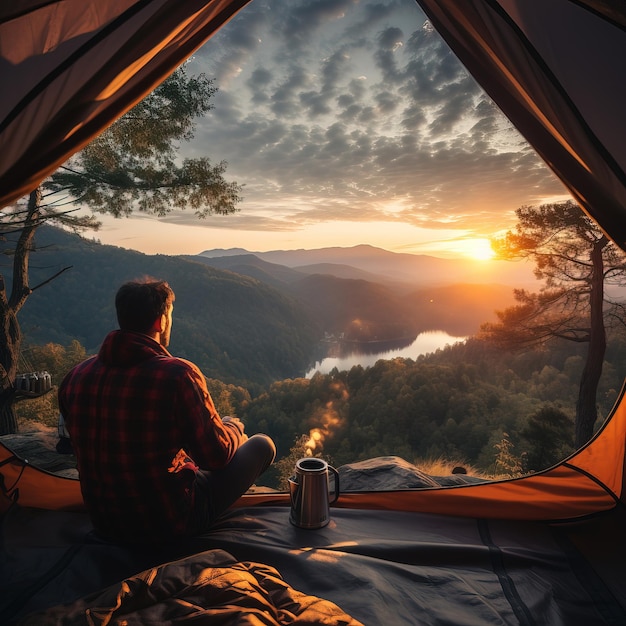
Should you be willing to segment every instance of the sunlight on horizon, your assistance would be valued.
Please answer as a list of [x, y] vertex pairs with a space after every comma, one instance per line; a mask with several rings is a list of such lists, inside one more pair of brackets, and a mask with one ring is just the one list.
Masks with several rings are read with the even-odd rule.
[[495, 256], [495, 252], [492, 247], [489, 239], [485, 238], [477, 238], [473, 239], [468, 239], [455, 242], [454, 247], [454, 251], [458, 251], [462, 255], [467, 256], [475, 260], [484, 261], [493, 260]]
[[213, 216], [196, 225], [178, 221], [172, 216], [166, 222], [150, 216], [140, 215], [126, 218], [114, 218], [110, 216], [98, 216], [104, 226], [90, 235], [102, 243], [140, 251], [147, 254], [198, 254], [206, 250], [241, 248], [251, 252], [265, 252], [275, 250], [316, 249], [330, 247], [351, 247], [361, 245], [372, 245], [392, 252], [448, 258], [470, 258], [474, 260], [493, 260], [494, 254], [487, 238], [469, 238], [466, 230], [421, 228], [404, 223], [375, 221], [367, 222], [340, 220], [309, 225], [305, 228], [281, 231], [267, 231], [241, 230], [228, 227], [234, 216]]

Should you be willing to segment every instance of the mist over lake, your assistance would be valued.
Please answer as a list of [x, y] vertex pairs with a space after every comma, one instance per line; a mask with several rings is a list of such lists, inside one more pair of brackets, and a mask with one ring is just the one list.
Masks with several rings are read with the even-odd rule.
[[373, 366], [379, 359], [390, 360], [398, 357], [415, 359], [421, 355], [434, 352], [449, 345], [464, 341], [467, 337], [454, 337], [443, 331], [428, 331], [418, 335], [410, 345], [378, 352], [374, 352], [365, 346], [352, 345], [348, 346], [342, 346], [342, 354], [338, 356], [328, 356], [316, 362], [314, 366], [306, 373], [305, 378], [311, 378], [315, 373], [328, 374], [334, 367], [341, 371], [346, 371], [357, 365], [364, 367]]

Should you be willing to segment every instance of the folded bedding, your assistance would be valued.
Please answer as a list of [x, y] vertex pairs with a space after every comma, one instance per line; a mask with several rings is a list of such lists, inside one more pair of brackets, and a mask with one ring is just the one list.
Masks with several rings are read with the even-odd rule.
[[276, 569], [267, 565], [251, 562], [239, 562], [224, 550], [212, 550], [149, 569], [69, 604], [57, 606], [30, 615], [19, 622], [22, 626], [70, 625], [103, 626], [108, 624], [133, 625], [157, 624], [162, 625], [209, 624], [213, 626], [247, 625], [254, 626], [308, 625], [355, 626], [362, 624], [351, 617], [330, 601], [300, 592], [287, 584]]

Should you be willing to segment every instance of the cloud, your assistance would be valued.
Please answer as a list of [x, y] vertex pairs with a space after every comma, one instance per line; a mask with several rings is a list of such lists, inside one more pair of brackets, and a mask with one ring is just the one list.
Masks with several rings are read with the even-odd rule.
[[335, 22], [344, 18], [357, 4], [356, 0], [317, 0], [313, 2], [308, 0], [297, 2], [285, 3], [280, 5], [283, 19], [277, 20], [277, 29], [275, 33], [287, 44], [289, 48], [297, 53], [314, 39], [321, 28], [330, 22]]
[[[512, 224], [516, 207], [564, 192], [561, 184], [496, 108], [428, 23], [414, 0], [359, 2], [351, 0], [294, 0], [287, 2], [255, 0], [222, 29], [194, 58], [193, 68], [216, 78], [215, 108], [198, 126], [194, 143], [183, 148], [188, 155], [228, 161], [227, 177], [245, 185], [240, 213], [225, 220], [209, 218], [204, 224], [212, 227], [266, 231], [295, 229], [314, 223], [334, 221], [388, 221], [429, 228], [450, 229], [449, 225], [487, 235]], [[195, 218], [185, 213], [169, 216], [167, 220], [190, 224]]]

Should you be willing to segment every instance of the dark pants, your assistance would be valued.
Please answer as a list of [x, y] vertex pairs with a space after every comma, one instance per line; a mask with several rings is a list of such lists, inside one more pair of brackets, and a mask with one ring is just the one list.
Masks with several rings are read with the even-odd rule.
[[254, 484], [256, 480], [272, 463], [276, 454], [275, 444], [267, 435], [257, 434], [252, 436], [238, 448], [230, 462], [227, 466], [219, 470], [209, 471], [200, 470], [196, 473], [195, 490], [194, 518], [192, 532], [198, 534], [208, 529], [216, 520], [225, 511]]

